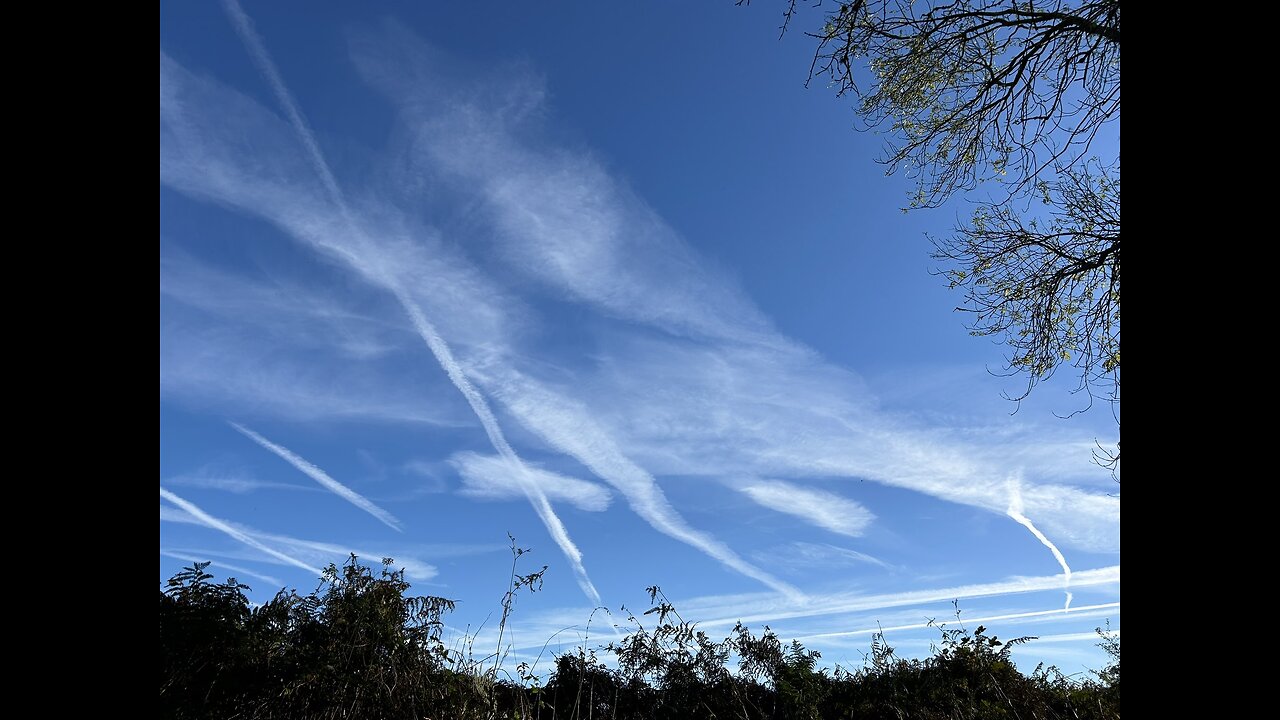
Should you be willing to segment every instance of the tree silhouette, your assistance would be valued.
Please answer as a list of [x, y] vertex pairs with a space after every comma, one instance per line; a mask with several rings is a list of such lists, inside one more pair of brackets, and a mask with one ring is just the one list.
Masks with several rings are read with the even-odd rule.
[[[1120, 0], [850, 0], [836, 3], [818, 32], [806, 33], [818, 41], [808, 79], [825, 78], [838, 96], [852, 95], [866, 127], [885, 131], [886, 149], [881, 161], [893, 172], [902, 172], [917, 181], [910, 207], [936, 207], [959, 192], [977, 205], [971, 217], [950, 235], [932, 238], [943, 276], [966, 297], [960, 309], [972, 313], [971, 333], [996, 338], [1008, 346], [1007, 371], [1025, 378], [1025, 388], [1008, 396], [1020, 401], [1064, 364], [1073, 367], [1084, 402], [1070, 414], [1103, 401], [1119, 421], [1120, 385]], [[1112, 449], [1099, 448], [1098, 461], [1119, 474], [1119, 443]], [[784, 11], [783, 31], [796, 16], [797, 0], [789, 0]]]

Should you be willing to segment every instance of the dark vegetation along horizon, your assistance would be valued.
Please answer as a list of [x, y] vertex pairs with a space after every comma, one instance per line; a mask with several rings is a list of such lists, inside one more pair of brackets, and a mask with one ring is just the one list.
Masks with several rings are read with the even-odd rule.
[[[1053, 667], [1038, 666], [1027, 675], [1017, 669], [1009, 656], [1013, 648], [1034, 638], [999, 639], [984, 628], [943, 628], [929, 658], [900, 658], [880, 634], [873, 637], [863, 668], [820, 667], [820, 654], [794, 641], [786, 643], [767, 627], [758, 635], [740, 624], [718, 641], [681, 616], [656, 585], [647, 589], [652, 607], [638, 616], [630, 612], [623, 636], [601, 647], [581, 647], [554, 657], [554, 669], [544, 675], [524, 662], [510, 669], [501, 637], [519, 592], [540, 590], [545, 570], [520, 576], [515, 563], [501, 605], [498, 646], [488, 655], [478, 654], [471, 636], [447, 647], [442, 637], [445, 615], [455, 607], [452, 599], [409, 595], [410, 585], [387, 557], [377, 573], [353, 556], [341, 567], [326, 567], [317, 589], [305, 595], [285, 589], [256, 607], [235, 578], [215, 583], [204, 561], [174, 574], [160, 594], [160, 713], [162, 718], [386, 718], [566, 720], [604, 718], [634, 720], [717, 718], [740, 720], [846, 718], [894, 719], [1031, 718], [1046, 720], [1119, 718], [1119, 636], [1099, 630], [1100, 642], [1112, 661], [1092, 677], [1070, 678]], [[512, 543], [514, 561], [524, 553]]]

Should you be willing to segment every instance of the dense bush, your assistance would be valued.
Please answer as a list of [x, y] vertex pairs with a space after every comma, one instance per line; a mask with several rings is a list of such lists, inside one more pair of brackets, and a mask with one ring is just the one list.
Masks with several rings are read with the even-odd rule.
[[[768, 627], [759, 637], [740, 625], [719, 642], [685, 621], [657, 587], [648, 588], [653, 607], [632, 621], [633, 631], [604, 648], [614, 662], [604, 663], [591, 648], [559, 656], [545, 685], [522, 664], [513, 678], [500, 674], [500, 653], [476, 660], [469, 650], [447, 649], [441, 641], [442, 615], [454, 608], [447, 598], [407, 596], [409, 585], [388, 559], [378, 574], [352, 557], [341, 569], [331, 565], [313, 593], [281, 592], [265, 604], [254, 608], [235, 579], [216, 584], [201, 562], [175, 575], [160, 594], [160, 716], [174, 718], [422, 718], [466, 720], [484, 718], [663, 720], [717, 718], [745, 720], [1031, 718], [1043, 720], [1119, 718], [1119, 639], [1105, 634], [1102, 642], [1114, 661], [1093, 680], [1076, 681], [1042, 667], [1025, 676], [1011, 663], [1010, 650], [1027, 638], [1003, 642], [985, 631], [943, 630], [935, 654], [924, 659], [902, 659], [877, 635], [866, 666], [856, 671], [819, 668], [819, 654], [793, 642], [785, 645]], [[512, 581], [502, 603], [504, 627], [519, 589], [537, 590], [543, 573], [519, 576], [512, 567]], [[524, 553], [513, 545], [514, 560]]]

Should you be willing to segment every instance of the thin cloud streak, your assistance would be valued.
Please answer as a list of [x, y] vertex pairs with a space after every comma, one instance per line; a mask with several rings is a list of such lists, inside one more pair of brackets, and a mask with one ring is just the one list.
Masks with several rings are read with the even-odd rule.
[[[220, 561], [211, 563], [211, 567], [222, 570], [228, 570], [248, 576], [257, 578], [276, 586], [283, 586], [282, 580], [236, 565]], [[182, 553], [160, 550], [160, 555], [187, 562], [207, 562], [195, 556]]]
[[[480, 455], [472, 452], [456, 453], [449, 461], [462, 478], [463, 484], [458, 493], [471, 498], [493, 500], [524, 499], [524, 493], [517, 487], [512, 487], [510, 480], [512, 469], [501, 457]], [[550, 499], [567, 502], [587, 512], [601, 512], [607, 509], [612, 499], [611, 493], [600, 485], [531, 466], [528, 472]]]
[[[304, 539], [265, 532], [232, 521], [222, 521], [226, 525], [242, 535], [262, 543], [270, 543], [287, 548], [293, 555], [304, 557], [322, 567], [331, 563], [340, 564], [354, 554], [358, 557], [375, 561], [390, 556], [396, 560], [395, 564], [404, 568], [408, 577], [413, 580], [427, 581], [439, 574], [435, 566], [415, 558], [411, 552], [378, 552], [346, 545]], [[204, 525], [203, 521], [182, 509], [175, 509], [161, 505], [160, 510], [160, 521], [165, 522]], [[290, 565], [274, 557], [263, 561]], [[227, 557], [241, 557], [222, 553], [211, 553]], [[318, 571], [309, 566], [305, 567], [318, 576]], [[187, 548], [186, 552], [195, 552]]]
[[[547, 499], [531, 478], [527, 468], [506, 439], [486, 400], [473, 386], [454, 357], [452, 351], [422, 310], [400, 283], [395, 278], [384, 273], [377, 273], [383, 284], [395, 296], [409, 316], [416, 330], [478, 417], [491, 443], [501, 456], [517, 470], [516, 476], [539, 517], [572, 566], [581, 588], [596, 605], [603, 604], [600, 596], [587, 574], [580, 551], [570, 538], [566, 529]], [[279, 102], [284, 106], [296, 133], [303, 144], [332, 201], [339, 209], [348, 228], [357, 234], [362, 246], [372, 245], [367, 239], [363, 238], [330, 167], [260, 38], [237, 0], [225, 0], [224, 6], [255, 62], [266, 77]], [[368, 267], [349, 251], [342, 254], [357, 270]]]
[[374, 517], [384, 524], [399, 532], [403, 531], [398, 519], [363, 496], [333, 478], [318, 467], [284, 447], [272, 442], [249, 428], [231, 421], [229, 425], [248, 438], [287, 462], [295, 468], [335, 494]]
[[735, 488], [759, 504], [775, 511], [797, 517], [806, 522], [846, 536], [857, 537], [862, 535], [866, 527], [874, 520], [875, 516], [861, 504], [833, 493], [803, 487], [780, 481], [756, 481]]
[[244, 494], [262, 490], [277, 490], [315, 492], [320, 492], [320, 489], [309, 486], [290, 483], [262, 481], [250, 478], [225, 475], [216, 475], [200, 473], [178, 475], [168, 478], [164, 481], [171, 485], [217, 490], [237, 494]]
[[757, 552], [754, 556], [765, 565], [784, 562], [791, 567], [804, 566], [827, 569], [855, 563], [870, 564], [885, 570], [896, 570], [894, 566], [872, 555], [848, 548], [827, 544], [794, 541], [784, 545]]
[[266, 545], [223, 520], [214, 517], [205, 512], [197, 506], [164, 488], [160, 488], [160, 497], [168, 501], [184, 511], [200, 524], [219, 531], [240, 542], [281, 561], [312, 573], [320, 574], [317, 569], [290, 556], [280, 552]]
[[[578, 400], [625, 456], [651, 473], [714, 476], [855, 477], [900, 487], [1003, 514], [1008, 500], [1000, 479], [1006, 475], [1013, 438], [973, 448], [972, 437], [955, 438], [956, 428], [921, 429], [878, 411], [859, 379], [778, 333], [753, 304], [725, 278], [705, 269], [707, 262], [588, 153], [556, 147], [538, 149], [525, 142], [529, 128], [520, 118], [537, 115], [544, 95], [528, 76], [478, 93], [452, 90], [438, 60], [407, 32], [394, 28], [356, 39], [356, 60], [366, 78], [399, 104], [413, 136], [403, 153], [414, 163], [414, 171], [483, 200], [501, 257], [515, 270], [603, 314], [655, 327], [668, 337], [631, 341], [632, 346], [652, 345], [652, 352], [601, 352], [597, 377], [580, 367], [574, 389], [564, 393]], [[1028, 493], [1028, 508], [1051, 530], [1088, 549], [1111, 551], [1117, 546], [1118, 501], [1069, 486], [1045, 484]], [[711, 456], [721, 468], [698, 467]]]

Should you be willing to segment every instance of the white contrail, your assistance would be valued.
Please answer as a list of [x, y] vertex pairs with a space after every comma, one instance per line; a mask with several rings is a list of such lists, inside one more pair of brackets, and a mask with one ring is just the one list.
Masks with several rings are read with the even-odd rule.
[[[963, 618], [964, 621], [971, 623], [983, 623], [1044, 616], [1059, 615], [1065, 612], [1087, 612], [1120, 607], [1120, 602], [1107, 603], [1078, 607], [1072, 610], [1061, 610], [1057, 609], [1006, 614], [974, 618]], [[898, 626], [870, 628], [850, 631], [832, 632], [814, 634], [797, 637], [797, 641], [806, 642], [818, 639], [864, 635], [868, 635], [884, 632], [922, 629], [937, 625], [937, 623], [918, 623]], [[1096, 634], [1087, 634], [1096, 638]]]
[[[997, 582], [861, 596], [846, 590], [808, 595], [808, 603], [797, 605], [772, 594], [754, 593], [679, 599], [674, 601], [686, 616], [693, 614], [712, 619], [699, 622], [699, 628], [730, 628], [737, 624], [750, 625], [768, 625], [776, 630], [786, 621], [857, 614], [861, 616], [892, 608], [915, 607], [922, 617], [929, 617], [928, 607], [979, 598], [994, 598], [1058, 590], [1061, 586], [1061, 575], [1017, 577]], [[530, 619], [532, 630], [526, 630], [526, 636], [547, 637], [555, 630], [574, 623], [576, 610], [541, 614]], [[1080, 587], [1119, 584], [1120, 566], [1113, 566], [1076, 572], [1074, 582]], [[1112, 609], [1119, 613], [1118, 599], [1113, 602], [1083, 607], [1073, 607], [1068, 612], [1079, 617], [1092, 617]], [[1064, 611], [1060, 609], [1032, 612], [1027, 618], [1062, 616]], [[972, 618], [965, 616], [964, 622], [992, 622], [992, 617]], [[1015, 620], [1024, 616], [1020, 612], [995, 618]], [[851, 635], [872, 633], [871, 627], [846, 633]], [[838, 618], [820, 623], [829, 626], [840, 622]], [[795, 636], [805, 642], [811, 635]], [[840, 632], [828, 633], [838, 636]]]
[[[588, 576], [579, 551], [541, 489], [529, 475], [527, 468], [506, 439], [486, 400], [471, 383], [454, 357], [450, 348], [398, 280], [380, 269], [376, 278], [395, 296], [411, 319], [415, 328], [450, 379], [466, 399], [480, 421], [493, 447], [512, 467], [517, 478], [539, 517], [572, 566], [580, 586], [595, 605], [602, 605], [602, 600]], [[263, 43], [237, 0], [224, 0], [224, 6], [238, 34], [258, 68], [262, 71], [308, 153], [315, 168], [336, 206], [355, 235], [363, 237], [350, 212], [342, 192], [331, 169]], [[360, 260], [349, 253], [344, 256], [352, 265], [361, 266]]]
[[172, 503], [188, 513], [197, 520], [208, 527], [219, 531], [246, 545], [254, 548], [291, 565], [319, 575], [319, 571], [303, 562], [267, 546], [233, 527], [227, 522], [211, 516], [195, 505], [164, 488], [160, 488], [160, 497]]
[[[1010, 503], [1007, 511], [1007, 515], [1026, 528], [1044, 545], [1049, 549], [1064, 571], [1064, 589], [1070, 587], [1072, 573], [1063, 555], [1053, 542], [1048, 539], [1023, 513], [1023, 503], [1019, 480], [1015, 477], [1010, 477], [1008, 482], [1010, 494]], [[1069, 611], [1073, 596], [1070, 590], [1066, 589], [1066, 599], [1063, 612]]]
[[[822, 595], [811, 595], [807, 604], [800, 606], [772, 603], [770, 598], [758, 596], [741, 596], [747, 599], [745, 606], [736, 600], [727, 606], [703, 608], [688, 601], [680, 606], [714, 619], [699, 622], [700, 627], [732, 626], [736, 623], [775, 623], [784, 620], [864, 612], [887, 608], [944, 603], [962, 600], [1055, 590], [1061, 587], [1061, 574], [1049, 576], [1019, 577], [996, 582], [861, 596], [847, 592]], [[1079, 587], [1118, 584], [1120, 575], [1120, 565], [1077, 572], [1076, 582]]]
[[333, 478], [321, 469], [288, 449], [270, 441], [253, 430], [234, 422], [228, 422], [232, 427], [262, 447], [278, 456], [325, 488], [336, 494], [398, 532], [403, 532], [398, 519], [363, 496]]
[[[271, 576], [260, 573], [246, 568], [221, 561], [214, 563], [214, 565], [217, 569], [228, 570], [261, 579], [273, 585], [280, 586], [285, 584], [281, 581]], [[200, 558], [191, 555], [160, 550], [159, 554], [168, 557], [193, 563], [201, 562]]]

